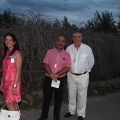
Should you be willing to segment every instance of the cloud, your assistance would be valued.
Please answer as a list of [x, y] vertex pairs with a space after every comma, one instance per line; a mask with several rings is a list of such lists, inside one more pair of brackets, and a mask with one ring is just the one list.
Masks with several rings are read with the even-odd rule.
[[23, 12], [27, 10], [32, 9], [40, 10], [46, 17], [50, 19], [51, 18], [52, 20], [56, 18], [62, 20], [63, 18], [63, 16], [67, 16], [70, 21], [74, 23], [78, 23], [81, 21], [86, 21], [92, 19], [94, 16], [94, 14], [98, 9], [99, 13], [100, 13], [106, 10], [113, 13], [116, 19], [118, 15], [119, 17], [120, 11], [120, 1], [118, 0], [112, 1], [114, 0], [26, 0], [28, 1], [22, 0], [0, 0], [0, 8], [3, 10], [10, 8], [15, 14], [15, 12], [18, 13]]
[[26, 2], [23, 0], [18, 0], [20, 1], [14, 0], [6, 0], [8, 4], [9, 3], [10, 5], [14, 5], [14, 7], [19, 7], [19, 6], [32, 8], [36, 7], [35, 8], [39, 9], [43, 10], [42, 9], [46, 11], [46, 10], [51, 9], [51, 10], [68, 11], [72, 11], [72, 10], [76, 11], [80, 10], [82, 11], [90, 6], [88, 6], [89, 4], [87, 2], [83, 1], [80, 2], [79, 0], [75, 0], [77, 1], [75, 2], [71, 0], [57, 0], [59, 1], [53, 0], [30, 0]]

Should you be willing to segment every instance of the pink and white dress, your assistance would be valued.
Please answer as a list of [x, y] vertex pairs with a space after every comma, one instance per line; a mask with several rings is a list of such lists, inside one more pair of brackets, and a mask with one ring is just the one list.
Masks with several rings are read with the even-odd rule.
[[3, 85], [3, 91], [4, 101], [7, 102], [16, 102], [14, 101], [20, 102], [21, 100], [20, 87], [21, 89], [21, 76], [20, 76], [18, 81], [17, 84], [17, 91], [16, 95], [12, 95], [12, 88], [14, 83], [14, 79], [16, 74], [16, 68], [15, 61], [17, 52], [20, 52], [16, 50], [10, 57], [8, 53], [7, 53], [2, 63], [2, 69]]

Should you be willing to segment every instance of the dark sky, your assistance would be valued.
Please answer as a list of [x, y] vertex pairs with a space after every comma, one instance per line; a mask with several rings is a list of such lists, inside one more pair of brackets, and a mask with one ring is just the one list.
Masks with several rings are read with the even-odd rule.
[[47, 19], [51, 20], [51, 21], [57, 18], [59, 20], [63, 20], [63, 16], [66, 16], [71, 23], [73, 23], [78, 24], [82, 22], [86, 22], [88, 20], [92, 19], [94, 16], [94, 14], [98, 9], [99, 13], [106, 11], [105, 10], [112, 12], [114, 18], [117, 20], [119, 19], [120, 11], [120, 0], [0, 0], [0, 10], [1, 12], [9, 8], [13, 13], [23, 13], [28, 10], [32, 9], [41, 11], [41, 12], [46, 18]]

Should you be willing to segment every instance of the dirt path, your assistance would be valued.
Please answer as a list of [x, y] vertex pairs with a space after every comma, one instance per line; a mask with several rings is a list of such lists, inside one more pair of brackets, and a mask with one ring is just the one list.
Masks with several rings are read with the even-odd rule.
[[[110, 94], [100, 97], [89, 97], [88, 100], [87, 104], [86, 119], [84, 120], [120, 120], [120, 93], [112, 93], [114, 94]], [[28, 111], [23, 111], [22, 109], [21, 114], [22, 112], [21, 120], [36, 120], [40, 117], [41, 111], [40, 109], [32, 109]], [[66, 119], [63, 117], [64, 115], [67, 111], [68, 106], [67, 104], [63, 104], [61, 112], [61, 120], [77, 120], [77, 115], [75, 115], [68, 119]], [[53, 106], [51, 106], [49, 112], [49, 116], [48, 120], [53, 120]]]

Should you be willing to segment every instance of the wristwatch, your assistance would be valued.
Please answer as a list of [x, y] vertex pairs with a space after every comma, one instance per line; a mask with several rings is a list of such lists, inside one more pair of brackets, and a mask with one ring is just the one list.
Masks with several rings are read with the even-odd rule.
[[13, 84], [13, 87], [17, 87], [17, 85], [15, 84]]

